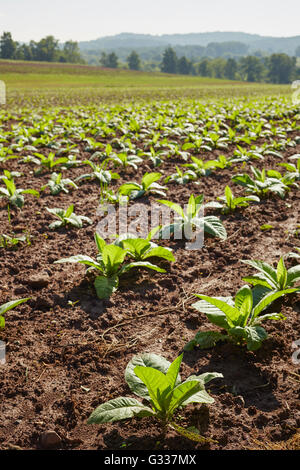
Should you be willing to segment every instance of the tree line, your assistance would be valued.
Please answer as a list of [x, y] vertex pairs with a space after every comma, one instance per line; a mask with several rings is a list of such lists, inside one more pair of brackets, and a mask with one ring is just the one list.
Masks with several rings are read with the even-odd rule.
[[47, 36], [39, 41], [37, 42], [31, 41], [27, 44], [18, 42], [13, 39], [10, 32], [4, 32], [0, 38], [0, 59], [7, 59], [33, 61], [58, 62], [79, 63], [83, 63], [85, 62], [81, 56], [77, 41], [66, 41], [62, 47], [59, 46], [59, 41], [52, 36]]
[[[300, 78], [300, 68], [297, 64], [297, 58], [283, 53], [278, 53], [266, 56], [247, 55], [239, 58], [209, 57], [194, 59], [190, 59], [185, 56], [178, 57], [173, 47], [167, 47], [163, 53], [161, 61], [151, 65], [153, 70], [159, 70], [165, 73], [188, 75], [195, 75], [204, 77], [255, 82], [265, 82], [279, 84], [290, 83], [294, 80]], [[4, 32], [0, 38], [0, 58], [5, 59], [54, 62], [85, 63], [81, 55], [77, 41], [68, 41], [59, 46], [59, 41], [52, 36], [48, 36], [37, 42], [31, 41], [27, 44], [15, 42], [10, 32]], [[132, 51], [128, 56], [125, 64], [120, 62], [115, 52], [102, 52], [99, 63], [104, 67], [113, 68], [128, 68], [132, 70], [147, 70], [147, 64], [143, 63], [136, 51]]]
[[241, 80], [251, 82], [266, 82], [278, 84], [290, 83], [294, 80], [300, 77], [300, 68], [297, 64], [297, 57], [291, 57], [284, 53], [275, 53], [266, 57], [259, 57], [250, 55], [242, 57], [238, 59], [230, 58], [226, 59], [221, 57], [217, 58], [205, 58], [196, 63], [188, 59], [184, 56], [178, 58], [174, 50], [169, 46], [164, 52], [162, 61], [160, 65], [160, 70], [165, 73], [174, 73], [190, 75], [197, 75], [206, 77], [235, 80]]

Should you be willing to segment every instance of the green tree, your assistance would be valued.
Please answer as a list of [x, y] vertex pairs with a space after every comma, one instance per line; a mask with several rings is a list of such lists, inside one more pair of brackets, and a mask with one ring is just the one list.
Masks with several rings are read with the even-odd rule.
[[293, 79], [294, 74], [296, 70], [296, 62], [295, 58], [289, 57], [287, 54], [282, 53], [278, 54], [272, 54], [269, 59], [268, 63], [269, 67], [268, 77], [271, 83], [280, 84], [290, 83]]
[[246, 56], [248, 57], [243, 57], [240, 62], [241, 72], [241, 74], [246, 81], [251, 82], [258, 82], [262, 81], [263, 76], [264, 72], [264, 66], [261, 60], [258, 58], [254, 56]]
[[300, 57], [300, 45], [296, 48], [295, 52], [295, 56], [297, 57]]
[[117, 55], [113, 52], [109, 54], [107, 54], [104, 52], [102, 52], [100, 60], [100, 62], [104, 67], [111, 68], [117, 68], [118, 66], [118, 59]]
[[184, 56], [182, 56], [178, 61], [178, 67], [177, 65], [178, 71], [178, 73], [185, 75], [187, 75], [191, 73], [192, 69], [192, 63]]
[[58, 58], [59, 53], [59, 49], [58, 45], [59, 41], [57, 40], [52, 36], [48, 36], [44, 38], [43, 38], [37, 43], [35, 43], [35, 47], [36, 51], [35, 54], [36, 60], [42, 61], [53, 62]]
[[14, 59], [17, 47], [17, 43], [12, 39], [12, 36], [10, 32], [3, 32], [3, 33], [0, 39], [0, 55], [2, 59]]
[[73, 63], [79, 63], [83, 62], [80, 52], [78, 44], [76, 41], [70, 41], [72, 40], [65, 42], [63, 49], [63, 55], [65, 59], [66, 62]]
[[130, 70], [140, 70], [141, 66], [141, 63], [139, 55], [135, 52], [137, 51], [132, 51], [130, 55], [127, 58], [127, 62]]
[[177, 73], [177, 66], [178, 60], [175, 51], [170, 47], [168, 47], [164, 52], [162, 62], [160, 66], [161, 67], [161, 71], [165, 73]]
[[198, 74], [203, 77], [209, 77], [211, 76], [211, 72], [210, 63], [212, 61], [206, 58], [199, 63], [198, 68]]
[[232, 58], [228, 58], [227, 62], [224, 69], [224, 77], [230, 80], [234, 80], [236, 77], [237, 69], [238, 69], [236, 60]]

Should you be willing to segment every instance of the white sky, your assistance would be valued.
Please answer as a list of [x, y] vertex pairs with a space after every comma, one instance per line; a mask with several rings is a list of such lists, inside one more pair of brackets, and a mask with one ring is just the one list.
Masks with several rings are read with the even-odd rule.
[[4, 31], [10, 31], [14, 39], [20, 41], [38, 40], [47, 35], [53, 35], [61, 41], [72, 40], [82, 41], [125, 32], [161, 34], [219, 31], [237, 31], [272, 36], [291, 36], [300, 35], [300, 0], [182, 0], [49, 0], [0, 0], [0, 35]]

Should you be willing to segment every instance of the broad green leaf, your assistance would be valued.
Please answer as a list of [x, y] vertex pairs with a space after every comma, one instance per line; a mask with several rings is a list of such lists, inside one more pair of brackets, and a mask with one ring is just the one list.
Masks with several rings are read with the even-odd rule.
[[98, 298], [103, 299], [109, 298], [117, 289], [118, 288], [119, 280], [118, 276], [107, 277], [103, 276], [97, 276], [94, 282], [94, 284]]
[[134, 398], [120, 397], [109, 401], [97, 407], [94, 411], [90, 416], [88, 420], [88, 424], [97, 424], [110, 423], [121, 420], [135, 417], [139, 417], [150, 416], [154, 414], [151, 408], [145, 406], [140, 402]]
[[138, 191], [142, 188], [141, 187], [139, 184], [135, 183], [126, 183], [122, 185], [121, 185], [118, 190], [119, 194], [124, 195], [130, 195], [131, 192], [135, 190]]
[[151, 184], [157, 181], [162, 177], [161, 173], [156, 172], [153, 173], [147, 173], [143, 176], [142, 180], [142, 184], [144, 189], [147, 190]]
[[67, 218], [71, 216], [72, 213], [73, 215], [74, 209], [74, 204], [71, 204], [68, 208], [65, 213], [65, 217], [67, 217]]
[[[132, 392], [139, 396], [148, 400], [150, 399], [147, 387], [136, 375], [134, 372], [135, 366], [151, 367], [158, 370], [163, 373], [166, 374], [171, 364], [171, 363], [161, 356], [153, 353], [144, 353], [139, 355], [134, 356], [128, 364], [125, 373], [125, 379]], [[180, 378], [178, 375], [178, 383], [180, 383]]]
[[235, 306], [239, 309], [241, 316], [236, 323], [237, 326], [245, 326], [247, 322], [247, 320], [251, 313], [253, 305], [253, 301], [252, 292], [249, 286], [243, 286], [237, 293], [235, 299]]
[[65, 258], [55, 261], [54, 264], [71, 263], [78, 263], [87, 265], [93, 267], [98, 270], [102, 270], [102, 269], [99, 263], [98, 263], [90, 257], [89, 256], [81, 255], [77, 255], [66, 258]]
[[223, 378], [223, 374], [222, 373], [212, 372], [207, 372], [197, 376], [193, 376], [193, 379], [196, 378], [200, 380], [204, 383], [204, 385], [210, 382], [211, 380], [219, 378]]
[[166, 392], [170, 390], [169, 382], [166, 378], [165, 374], [158, 370], [151, 367], [136, 366], [134, 369], [134, 372], [146, 386], [148, 390], [150, 398], [153, 404], [157, 410], [164, 411], [164, 402], [162, 398]]
[[[232, 327], [234, 326], [234, 322], [238, 320], [240, 315], [240, 313], [238, 309], [234, 307], [233, 307], [224, 301], [217, 298], [207, 296], [203, 295], [195, 294], [196, 296], [197, 297], [214, 306], [218, 308], [222, 312], [226, 315], [227, 323], [229, 325]], [[199, 303], [192, 305], [199, 310]], [[205, 310], [201, 310], [208, 315], [210, 314], [209, 310], [203, 311]], [[225, 322], [224, 326], [227, 330], [228, 327]]]
[[270, 285], [269, 281], [265, 280], [265, 279], [261, 274], [257, 274], [252, 276], [243, 277], [242, 280], [254, 286], [260, 285], [268, 289], [274, 289], [274, 287]]
[[171, 398], [168, 409], [169, 416], [172, 415], [176, 408], [180, 407], [185, 402], [189, 403], [188, 400], [197, 393], [199, 392], [202, 387], [200, 382], [191, 380], [190, 381], [186, 381], [178, 385], [175, 389], [170, 392]]
[[268, 314], [262, 315], [255, 319], [254, 326], [258, 325], [264, 321], [269, 320], [274, 320], [278, 321], [282, 320], [286, 320], [286, 318], [283, 314], [279, 313], [272, 313]]
[[254, 326], [252, 327], [247, 327], [245, 328], [247, 336], [247, 349], [251, 351], [254, 351], [260, 348], [261, 346], [262, 341], [266, 339], [268, 336], [266, 332], [262, 327], [258, 326]]
[[214, 216], [207, 216], [203, 218], [204, 224], [204, 230], [205, 232], [211, 234], [209, 235], [215, 236], [221, 239], [222, 240], [226, 240], [227, 238], [227, 232], [220, 219]]
[[171, 262], [176, 260], [171, 250], [167, 248], [163, 247], [155, 247], [147, 252], [143, 257], [143, 259], [146, 259], [152, 257], [157, 257], [162, 258]]
[[126, 255], [126, 251], [122, 249], [122, 248], [115, 245], [107, 245], [103, 247], [101, 254], [102, 256], [102, 260], [105, 266], [108, 275], [112, 275], [116, 273], [116, 272], [119, 268], [120, 264], [123, 262]]
[[[214, 347], [217, 343], [218, 341], [227, 339], [227, 336], [224, 335], [217, 331], [207, 331], [203, 332], [199, 332], [195, 335], [194, 339], [185, 345], [184, 349], [185, 351], [189, 351], [193, 350], [195, 346], [199, 346], [200, 349], [208, 349]], [[228, 327], [229, 329], [229, 324]]]
[[276, 272], [274, 268], [268, 264], [261, 261], [255, 260], [241, 260], [242, 262], [251, 266], [258, 270], [260, 272], [273, 288], [276, 288], [277, 284], [277, 277]]
[[131, 238], [122, 241], [122, 247], [135, 257], [139, 258], [143, 257], [143, 254], [150, 248], [151, 244], [146, 240], [135, 238]]
[[182, 354], [176, 358], [171, 364], [166, 374], [166, 377], [169, 382], [171, 389], [172, 390], [173, 390], [177, 382], [180, 368], [181, 362], [182, 362], [183, 354]]
[[300, 280], [300, 264], [297, 265], [291, 268], [287, 271], [287, 286], [293, 286], [293, 284]]
[[251, 318], [251, 322], [268, 306], [274, 301], [278, 298], [282, 296], [287, 294], [296, 292], [298, 290], [294, 288], [291, 289], [287, 289], [280, 291], [275, 292], [271, 292], [271, 293], [266, 295], [256, 306], [253, 310], [252, 316]]
[[229, 186], [226, 186], [225, 189], [225, 194], [227, 205], [230, 207], [232, 207], [233, 201], [233, 194]]
[[96, 232], [94, 236], [97, 247], [99, 253], [101, 253], [103, 249], [106, 245], [106, 243], [104, 239], [97, 233]]
[[167, 271], [166, 270], [155, 265], [149, 262], [145, 261], [138, 261], [136, 262], [130, 263], [123, 266], [119, 272], [119, 274], [122, 274], [128, 271], [133, 268], [144, 268], [153, 270], [161, 273], [165, 273]]
[[164, 200], [157, 200], [157, 202], [167, 206], [168, 207], [172, 209], [172, 210], [176, 212], [180, 215], [182, 219], [185, 219], [185, 215], [183, 210], [180, 205], [177, 204], [170, 201]]

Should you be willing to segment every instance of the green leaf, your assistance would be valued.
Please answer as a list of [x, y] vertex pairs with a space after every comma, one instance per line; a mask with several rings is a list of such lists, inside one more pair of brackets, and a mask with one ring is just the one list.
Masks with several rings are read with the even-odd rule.
[[122, 248], [115, 245], [108, 245], [104, 246], [101, 253], [102, 257], [102, 260], [105, 266], [108, 275], [110, 275], [115, 274], [117, 270], [118, 270], [121, 263], [123, 262], [126, 255], [126, 251], [122, 249]]
[[97, 233], [96, 232], [94, 236], [97, 247], [99, 253], [101, 253], [103, 249], [106, 245], [106, 243], [102, 237]]
[[241, 314], [241, 319], [238, 320], [237, 325], [238, 326], [245, 326], [247, 322], [247, 320], [250, 315], [252, 310], [253, 302], [252, 292], [249, 286], [243, 286], [237, 293], [235, 299], [235, 304], [236, 308], [238, 308]]
[[[153, 353], [144, 353], [139, 355], [134, 356], [128, 364], [125, 373], [125, 379], [128, 385], [132, 392], [139, 396], [148, 400], [150, 400], [149, 392], [145, 384], [138, 378], [134, 372], [135, 366], [151, 367], [158, 370], [163, 373], [166, 374], [171, 364], [171, 363], [161, 356]], [[178, 375], [178, 383], [180, 383], [180, 378]]]
[[164, 411], [164, 402], [163, 398], [166, 392], [170, 390], [169, 382], [166, 378], [165, 374], [158, 370], [151, 367], [136, 366], [134, 369], [134, 372], [141, 381], [146, 385], [151, 400], [154, 406], [157, 410]]
[[28, 301], [31, 298], [25, 298], [23, 299], [19, 299], [11, 301], [1, 305], [0, 308], [0, 316], [4, 315], [6, 312], [13, 309], [17, 306], [23, 303]]
[[200, 349], [208, 349], [214, 347], [217, 343], [219, 341], [227, 339], [227, 336], [224, 335], [217, 331], [208, 331], [204, 332], [199, 332], [195, 335], [194, 339], [185, 345], [184, 349], [185, 351], [189, 351], [193, 350], [195, 346], [199, 346]]
[[97, 424], [110, 423], [121, 420], [135, 417], [139, 417], [150, 416], [154, 414], [151, 408], [145, 406], [140, 402], [134, 398], [120, 397], [109, 401], [103, 404], [98, 407], [94, 411], [90, 416], [88, 420], [88, 424]]
[[227, 238], [227, 232], [220, 219], [214, 216], [207, 216], [203, 218], [204, 224], [204, 231], [209, 234], [216, 237], [220, 238], [222, 240], [226, 240]]
[[156, 247], [152, 249], [144, 255], [143, 259], [146, 259], [152, 257], [158, 257], [166, 260], [171, 262], [175, 261], [175, 258], [171, 250], [167, 248], [163, 247]]
[[299, 281], [300, 277], [300, 264], [297, 265], [291, 268], [287, 271], [287, 280], [286, 284], [287, 286], [291, 286], [298, 281]]
[[[233, 307], [226, 302], [217, 298], [205, 296], [204, 295], [194, 294], [199, 298], [212, 305], [218, 308], [226, 317], [227, 321], [223, 321], [221, 326], [214, 320], [218, 320], [215, 313], [211, 314], [209, 308], [204, 304], [200, 304], [200, 302], [192, 305], [200, 311], [204, 312], [208, 317], [210, 321], [211, 321], [219, 326], [223, 327], [227, 330], [228, 326], [232, 327], [234, 326], [234, 322], [238, 321], [240, 314], [239, 310], [237, 308]], [[220, 318], [221, 322], [223, 320]]]
[[124, 195], [130, 195], [131, 192], [135, 190], [137, 191], [141, 190], [141, 186], [139, 184], [135, 183], [126, 183], [122, 185], [121, 185], [118, 190], [119, 194]]
[[107, 277], [103, 276], [97, 276], [94, 282], [94, 284], [98, 298], [101, 299], [106, 299], [110, 297], [117, 289], [118, 288], [119, 280], [118, 276]]
[[258, 325], [264, 321], [269, 320], [273, 320], [277, 321], [286, 320], [286, 318], [283, 314], [279, 313], [272, 313], [263, 315], [257, 317], [254, 323], [254, 327], [256, 325]]
[[145, 261], [137, 261], [139, 262], [135, 262], [124, 265], [121, 269], [119, 273], [122, 274], [128, 271], [133, 268], [139, 268], [139, 267], [153, 270], [161, 273], [165, 273], [167, 271], [166, 270], [155, 265], [149, 262]]
[[173, 390], [178, 380], [178, 378], [181, 362], [182, 362], [183, 354], [182, 354], [176, 358], [171, 364], [167, 372], [166, 377], [169, 382], [171, 389], [172, 390]]
[[156, 172], [153, 173], [147, 173], [143, 176], [142, 181], [143, 189], [147, 190], [151, 185], [153, 183], [157, 181], [162, 177], [161, 173]]
[[[169, 416], [172, 415], [176, 408], [184, 404], [184, 402], [191, 403], [191, 398], [199, 392], [202, 387], [200, 382], [195, 380], [190, 380], [182, 383], [177, 386], [171, 393], [171, 398], [170, 403], [168, 408], [168, 412]], [[204, 400], [207, 398], [203, 396]], [[208, 401], [203, 401], [206, 403]]]
[[251, 351], [254, 351], [260, 348], [261, 346], [262, 341], [265, 340], [268, 336], [266, 332], [262, 327], [258, 326], [254, 326], [252, 327], [247, 327], [245, 328], [246, 334], [247, 349]]
[[162, 204], [165, 205], [170, 208], [175, 212], [176, 212], [180, 215], [182, 219], [185, 219], [185, 215], [183, 210], [180, 205], [177, 204], [170, 201], [164, 200], [157, 200], [157, 202]]
[[277, 284], [277, 277], [276, 272], [274, 268], [268, 264], [261, 261], [255, 260], [241, 260], [242, 262], [251, 266], [258, 270], [263, 276], [265, 280], [267, 280], [272, 288], [276, 288]]
[[271, 292], [271, 293], [266, 295], [256, 306], [253, 310], [252, 316], [251, 318], [251, 322], [268, 306], [274, 301], [278, 298], [282, 296], [287, 294], [296, 292], [298, 290], [294, 288], [291, 289], [287, 289], [280, 291], [275, 292]]
[[102, 271], [102, 269], [99, 263], [98, 263], [90, 257], [89, 256], [81, 255], [77, 255], [66, 258], [65, 258], [55, 261], [54, 264], [71, 263], [78, 263], [90, 266]]
[[286, 287], [287, 277], [287, 270], [285, 266], [283, 258], [281, 257], [278, 263], [277, 268], [277, 280], [280, 287], [280, 289], [284, 289]]

